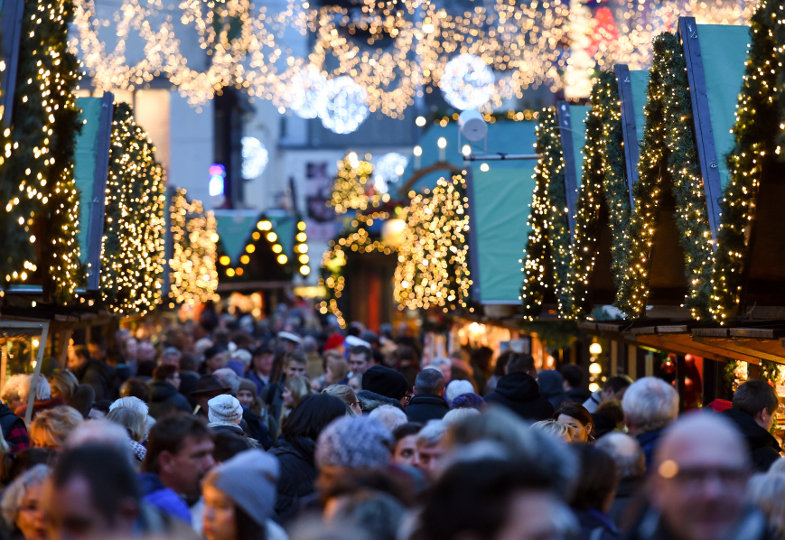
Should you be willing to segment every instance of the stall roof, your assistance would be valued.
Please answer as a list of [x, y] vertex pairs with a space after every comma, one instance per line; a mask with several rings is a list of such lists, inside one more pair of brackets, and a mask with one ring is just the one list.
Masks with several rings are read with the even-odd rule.
[[[459, 145], [459, 130], [457, 122], [451, 122], [445, 127], [435, 124], [430, 126], [423, 134], [418, 143], [422, 150], [422, 155], [419, 159], [410, 153], [409, 161], [398, 189], [398, 195], [404, 198], [411, 189], [417, 192], [434, 187], [437, 180], [445, 175], [445, 170], [437, 170], [421, 176], [413, 183], [408, 182], [417, 171], [437, 164], [443, 161], [457, 169], [465, 168], [461, 147], [471, 143], [462, 137]], [[535, 121], [517, 121], [500, 120], [488, 124], [487, 146], [484, 142], [470, 144], [474, 154], [497, 153], [513, 154], [532, 153], [534, 146], [534, 131]], [[438, 148], [437, 143], [442, 136], [448, 144], [443, 152]], [[521, 137], [521, 133], [531, 133], [531, 137], [527, 136]]]
[[[482, 172], [480, 163], [474, 163], [468, 188], [470, 211], [470, 259], [472, 266], [472, 299], [482, 304], [519, 304], [522, 279], [521, 260], [528, 235], [528, 219], [535, 183], [533, 176], [536, 159], [509, 161], [487, 161], [488, 171]], [[507, 136], [516, 140], [519, 147], [530, 149], [535, 140], [535, 125], [532, 121], [509, 124], [505, 130]], [[490, 126], [489, 135], [501, 125]]]

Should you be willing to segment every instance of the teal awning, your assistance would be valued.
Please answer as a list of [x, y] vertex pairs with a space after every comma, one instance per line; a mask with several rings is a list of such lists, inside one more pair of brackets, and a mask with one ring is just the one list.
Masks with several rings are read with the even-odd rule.
[[586, 137], [586, 131], [585, 122], [587, 117], [591, 110], [589, 106], [570, 105], [570, 130], [569, 134], [572, 139], [572, 156], [565, 156], [565, 159], [572, 157], [576, 173], [576, 190], [579, 190], [582, 182], [583, 153]]
[[[469, 190], [471, 244], [469, 255], [472, 267], [472, 298], [482, 304], [518, 304], [522, 279], [521, 261], [528, 236], [528, 219], [535, 183], [533, 176], [537, 161], [533, 159], [514, 161], [487, 161], [489, 171], [482, 172], [480, 163], [474, 163]], [[531, 153], [536, 139], [534, 122], [507, 123], [505, 130], [506, 136], [514, 139], [519, 153]], [[489, 134], [501, 125], [489, 125]]]
[[[398, 194], [404, 198], [409, 190], [420, 192], [424, 189], [434, 187], [438, 179], [449, 174], [446, 170], [435, 171], [423, 176], [410, 186], [405, 187], [416, 171], [424, 169], [441, 161], [440, 156], [444, 156], [446, 162], [459, 169], [465, 168], [461, 147], [469, 143], [474, 154], [480, 155], [486, 153], [486, 145], [483, 141], [471, 144], [462, 136], [459, 144], [459, 131], [457, 122], [451, 122], [445, 127], [436, 124], [429, 126], [417, 143], [422, 149], [422, 156], [418, 158], [412, 154], [409, 155], [409, 162], [397, 188]], [[520, 131], [534, 130], [535, 121], [518, 121], [498, 120], [488, 124], [487, 153], [526, 154], [533, 153], [533, 138], [529, 139], [519, 137]], [[446, 141], [447, 145], [443, 152], [438, 148], [437, 143], [442, 136]]]
[[725, 157], [732, 151], [735, 141], [731, 131], [735, 123], [735, 110], [744, 77], [748, 46], [750, 41], [749, 28], [745, 26], [717, 25], [699, 25], [697, 30], [704, 70], [707, 96], [713, 136], [722, 189], [729, 183], [730, 177]]
[[276, 241], [283, 249], [283, 253], [290, 257], [292, 256], [295, 243], [296, 228], [299, 220], [296, 216], [285, 214], [278, 215], [274, 214], [264, 214], [256, 210], [216, 210], [215, 212], [217, 230], [224, 253], [230, 257], [232, 261], [236, 262], [242, 254], [246, 245], [251, 242], [251, 235], [257, 228], [257, 224], [264, 219], [269, 220], [272, 225], [272, 230], [278, 237]]
[[94, 193], [95, 177], [98, 155], [97, 155], [99, 143], [98, 139], [101, 109], [101, 98], [86, 97], [77, 99], [77, 106], [81, 109], [80, 118], [82, 124], [81, 133], [77, 136], [74, 157], [75, 161], [74, 168], [74, 178], [76, 186], [79, 191], [79, 219], [80, 225], [78, 233], [78, 240], [81, 251], [82, 260], [85, 261], [87, 256], [87, 234], [91, 204]]
[[643, 140], [645, 129], [645, 106], [647, 102], [647, 90], [649, 78], [649, 70], [635, 70], [630, 72], [630, 82], [631, 86], [634, 115], [637, 138], [639, 147]]
[[261, 213], [255, 210], [251, 211], [235, 210], [230, 211], [215, 211], [216, 227], [224, 252], [234, 261], [238, 259], [242, 253], [245, 245], [261, 217]]

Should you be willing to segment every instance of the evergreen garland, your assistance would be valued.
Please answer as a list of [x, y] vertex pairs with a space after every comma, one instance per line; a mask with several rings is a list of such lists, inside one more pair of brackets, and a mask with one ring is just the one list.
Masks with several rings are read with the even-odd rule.
[[440, 178], [433, 190], [416, 195], [401, 215], [408, 225], [403, 232], [394, 279], [394, 298], [399, 305], [412, 309], [440, 308], [445, 312], [451, 309], [467, 308], [469, 300], [469, 289], [472, 283], [469, 267], [469, 247], [468, 243], [469, 219], [465, 177], [460, 173], [454, 173], [450, 179]]
[[580, 318], [586, 316], [592, 307], [587, 303], [588, 286], [594, 267], [600, 230], [599, 218], [602, 205], [608, 210], [608, 223], [613, 240], [611, 244], [611, 271], [617, 288], [622, 278], [628, 242], [627, 233], [630, 216], [630, 208], [623, 150], [621, 112], [616, 77], [613, 72], [601, 72], [594, 84], [591, 97], [592, 109], [586, 121], [586, 137], [581, 188], [577, 206], [575, 235], [572, 246], [572, 264], [566, 288], [571, 309], [564, 313], [565, 316]]
[[1, 226], [5, 236], [2, 279], [6, 282], [24, 282], [35, 273], [41, 284], [46, 300], [64, 303], [72, 300], [77, 286], [83, 277], [77, 233], [79, 226], [79, 201], [73, 175], [73, 165], [76, 136], [81, 128], [74, 93], [79, 78], [77, 58], [67, 50], [67, 31], [73, 16], [73, 6], [69, 0], [32, 0], [25, 3], [12, 125], [10, 135], [14, 153], [8, 158], [4, 175], [13, 192], [4, 189], [2, 203], [6, 214]]
[[[570, 240], [568, 219], [564, 210], [566, 206], [566, 196], [564, 182], [564, 159], [555, 108], [548, 108], [541, 111], [537, 129], [536, 152], [541, 156], [535, 168], [535, 188], [528, 220], [529, 232], [523, 262], [524, 279], [521, 294], [524, 317], [532, 319], [541, 313], [543, 304], [549, 291], [555, 293], [560, 313], [565, 311], [563, 306], [567, 305], [566, 283], [569, 265], [569, 250]], [[547, 282], [552, 275], [552, 283]]]
[[763, 178], [783, 156], [781, 146], [785, 129], [782, 123], [785, 119], [785, 71], [782, 67], [782, 52], [785, 45], [785, 7], [776, 0], [763, 0], [752, 18], [750, 27], [751, 39], [743, 83], [737, 107], [734, 130], [735, 144], [727, 159], [730, 176], [721, 204], [722, 221], [719, 229], [716, 259], [712, 277], [713, 287], [710, 302], [711, 313], [717, 322], [724, 323], [738, 314], [744, 269], [750, 245], [751, 231], [755, 216], [759, 186]]
[[164, 243], [166, 203], [164, 173], [154, 154], [154, 146], [143, 129], [135, 122], [131, 108], [126, 104], [115, 105], [113, 116], [102, 254], [101, 283], [102, 298], [110, 310], [122, 314], [143, 314], [155, 308], [161, 299], [164, 256]]
[[647, 94], [645, 133], [639, 166], [640, 179], [634, 188], [636, 206], [632, 217], [629, 235], [629, 248], [625, 274], [617, 295], [617, 306], [630, 317], [643, 317], [649, 294], [649, 275], [651, 250], [657, 225], [657, 211], [663, 200], [663, 190], [670, 181], [675, 202], [676, 222], [685, 256], [685, 273], [688, 285], [688, 291], [684, 303], [694, 318], [699, 319], [707, 314], [713, 252], [694, 132], [686, 63], [678, 37], [669, 33], [664, 33], [655, 38], [653, 45], [654, 53]]

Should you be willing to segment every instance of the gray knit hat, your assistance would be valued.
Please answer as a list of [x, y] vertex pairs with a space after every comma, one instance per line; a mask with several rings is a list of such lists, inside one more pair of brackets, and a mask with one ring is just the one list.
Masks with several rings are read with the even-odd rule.
[[261, 450], [251, 449], [242, 452], [212, 469], [205, 478], [204, 482], [215, 487], [223, 492], [229, 497], [258, 524], [264, 527], [267, 520], [272, 514], [276, 498], [276, 486], [279, 475], [279, 464], [277, 459]]
[[232, 424], [239, 425], [242, 419], [243, 413], [242, 407], [240, 403], [235, 397], [226, 394], [222, 394], [212, 398], [208, 402], [208, 416], [210, 424]]
[[388, 463], [393, 442], [392, 434], [380, 421], [364, 416], [345, 416], [335, 420], [325, 428], [319, 436], [315, 457], [318, 467], [335, 466], [352, 468], [369, 467], [383, 467]]

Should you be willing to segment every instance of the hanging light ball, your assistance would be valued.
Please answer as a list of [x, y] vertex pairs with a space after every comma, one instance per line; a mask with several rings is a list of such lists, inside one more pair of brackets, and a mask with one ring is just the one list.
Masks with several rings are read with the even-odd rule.
[[383, 155], [376, 163], [374, 167], [375, 174], [379, 175], [388, 183], [392, 183], [397, 182], [404, 173], [408, 162], [408, 158], [400, 153], [394, 152], [390, 152]]
[[319, 110], [318, 114], [324, 127], [338, 134], [347, 134], [356, 130], [369, 114], [369, 109], [367, 105], [367, 91], [349, 76], [341, 76], [326, 82], [324, 86], [319, 104]]
[[290, 93], [289, 108], [302, 118], [307, 119], [312, 119], [318, 116], [321, 101], [323, 98], [322, 92], [327, 80], [317, 67], [309, 64], [306, 68], [298, 72], [292, 78], [290, 88]]
[[490, 100], [494, 92], [494, 84], [495, 80], [493, 72], [482, 59], [472, 54], [464, 53], [450, 60], [445, 66], [439, 84], [446, 100], [453, 106], [461, 110], [481, 108]]
[[262, 143], [255, 137], [246, 136], [241, 139], [242, 151], [242, 168], [241, 172], [244, 179], [249, 180], [256, 178], [263, 172], [268, 162], [269, 155], [268, 151]]

